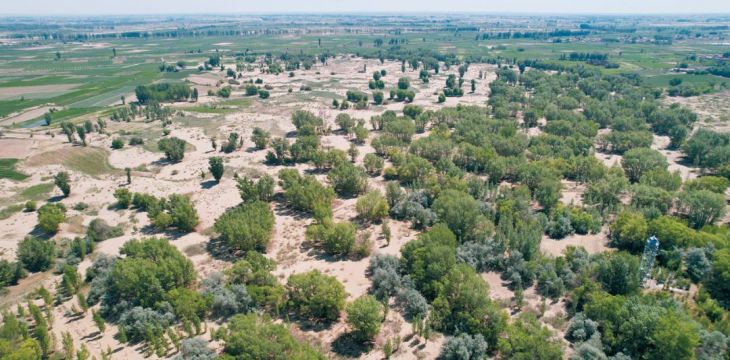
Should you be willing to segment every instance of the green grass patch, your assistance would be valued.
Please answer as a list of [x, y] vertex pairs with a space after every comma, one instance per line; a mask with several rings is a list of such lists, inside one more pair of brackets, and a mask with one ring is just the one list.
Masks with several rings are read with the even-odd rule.
[[104, 174], [117, 172], [118, 170], [113, 168], [108, 161], [109, 152], [105, 149], [89, 147], [73, 147], [56, 151], [43, 153], [30, 158], [27, 162], [27, 166], [40, 166], [56, 164], [62, 164], [68, 169], [81, 172], [95, 177]]
[[28, 176], [19, 172], [15, 169], [15, 165], [20, 161], [17, 159], [7, 158], [5, 159], [0, 159], [0, 178], [10, 179], [16, 181], [21, 181], [29, 177]]
[[42, 183], [35, 185], [31, 186], [25, 189], [19, 194], [21, 199], [25, 201], [32, 200], [37, 201], [46, 198], [49, 193], [53, 190], [55, 185], [52, 183]]
[[6, 219], [19, 212], [23, 209], [23, 205], [21, 204], [15, 204], [6, 207], [0, 210], [0, 220], [2, 220]]

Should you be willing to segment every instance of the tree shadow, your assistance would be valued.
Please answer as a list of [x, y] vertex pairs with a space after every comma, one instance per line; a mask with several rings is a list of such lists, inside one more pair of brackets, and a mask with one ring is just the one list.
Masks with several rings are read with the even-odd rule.
[[47, 202], [52, 203], [57, 203], [65, 199], [65, 196], [61, 195], [55, 195], [57, 196], [53, 196], [47, 199]]
[[48, 240], [52, 238], [55, 234], [50, 234], [45, 231], [41, 229], [39, 225], [35, 225], [32, 230], [27, 234], [33, 237], [44, 240]]
[[233, 262], [245, 255], [244, 251], [231, 248], [225, 242], [218, 238], [211, 238], [206, 245], [206, 249], [211, 256], [215, 259], [224, 261]]
[[363, 343], [357, 340], [351, 332], [341, 334], [337, 339], [332, 342], [331, 348], [333, 352], [341, 356], [354, 358], [358, 358], [371, 351], [373, 347], [373, 343]]
[[220, 183], [214, 180], [208, 180], [201, 183], [201, 188], [204, 189], [210, 189]]

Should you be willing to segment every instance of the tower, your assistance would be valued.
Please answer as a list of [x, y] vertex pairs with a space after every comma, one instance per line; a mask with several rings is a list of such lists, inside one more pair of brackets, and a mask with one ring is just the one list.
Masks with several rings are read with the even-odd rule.
[[644, 251], [641, 260], [639, 271], [639, 277], [640, 283], [644, 283], [648, 276], [653, 266], [660, 245], [659, 240], [654, 236], [652, 236], [647, 239]]

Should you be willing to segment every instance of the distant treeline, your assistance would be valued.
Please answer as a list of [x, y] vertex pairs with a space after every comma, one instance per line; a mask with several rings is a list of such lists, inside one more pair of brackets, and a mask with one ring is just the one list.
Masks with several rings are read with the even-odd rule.
[[135, 94], [140, 104], [147, 104], [151, 102], [182, 101], [189, 99], [192, 93], [190, 86], [186, 84], [178, 83], [158, 83], [160, 84], [142, 85], [136, 87]]
[[511, 32], [485, 33], [477, 35], [477, 40], [502, 39], [518, 39], [522, 38], [531, 39], [546, 39], [552, 37], [560, 37], [583, 36], [590, 35], [590, 31], [578, 30], [560, 29], [548, 32]]

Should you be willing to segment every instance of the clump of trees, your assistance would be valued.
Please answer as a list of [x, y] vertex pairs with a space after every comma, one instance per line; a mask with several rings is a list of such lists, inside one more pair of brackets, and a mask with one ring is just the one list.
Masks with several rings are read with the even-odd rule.
[[274, 215], [268, 204], [262, 201], [256, 200], [256, 201], [245, 203], [233, 208], [229, 209], [220, 217], [215, 222], [214, 228], [216, 232], [220, 234], [220, 238], [225, 244], [231, 248], [246, 251], [254, 251], [265, 252], [267, 246], [271, 238], [274, 222]]
[[147, 104], [151, 102], [181, 101], [185, 101], [191, 97], [191, 89], [189, 85], [181, 83], [158, 83], [156, 84], [136, 86], [135, 93], [140, 104]]

